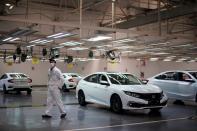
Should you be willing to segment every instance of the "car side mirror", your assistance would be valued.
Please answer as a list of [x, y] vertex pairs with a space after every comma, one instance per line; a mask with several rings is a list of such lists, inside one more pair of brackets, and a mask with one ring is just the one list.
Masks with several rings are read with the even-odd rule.
[[103, 85], [110, 86], [110, 84], [106, 81], [102, 81], [101, 79], [100, 84]]
[[143, 85], [144, 84], [147, 84], [148, 82], [148, 80], [142, 80]]

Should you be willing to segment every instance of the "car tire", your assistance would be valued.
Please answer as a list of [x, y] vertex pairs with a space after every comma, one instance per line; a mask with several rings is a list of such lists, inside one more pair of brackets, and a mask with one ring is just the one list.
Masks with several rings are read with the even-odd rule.
[[67, 85], [65, 83], [62, 87], [62, 91], [65, 92], [69, 92], [69, 89], [67, 89]]
[[150, 111], [153, 112], [161, 112], [159, 111], [163, 108], [161, 107], [157, 108], [151, 108]]
[[27, 94], [30, 95], [31, 95], [32, 90], [27, 90]]
[[122, 108], [122, 103], [121, 99], [118, 95], [114, 95], [114, 97], [113, 95], [110, 101], [110, 107], [113, 112], [117, 113], [121, 113], [123, 109]]
[[87, 104], [85, 100], [85, 96], [83, 91], [81, 89], [78, 93], [78, 102], [81, 106], [85, 106]]
[[4, 84], [3, 89], [4, 94], [8, 94], [8, 92], [5, 85]]

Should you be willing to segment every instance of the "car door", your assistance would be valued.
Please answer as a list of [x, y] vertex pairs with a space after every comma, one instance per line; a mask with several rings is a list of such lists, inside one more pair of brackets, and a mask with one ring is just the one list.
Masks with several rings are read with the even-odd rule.
[[170, 98], [176, 98], [179, 89], [176, 76], [176, 72], [166, 72], [164, 73], [159, 75], [154, 78], [154, 80], [150, 81], [150, 84], [152, 84], [156, 85], [162, 89], [167, 95]]
[[[182, 72], [178, 72], [178, 78], [179, 94], [179, 98], [183, 100], [188, 100], [195, 99], [196, 92], [194, 91], [196, 91], [194, 86], [194, 82], [192, 82], [192, 80], [195, 81], [189, 74]], [[186, 80], [185, 78], [184, 80], [184, 76], [187, 76]]]
[[94, 75], [91, 75], [85, 78], [84, 81], [86, 81], [82, 83], [83, 89], [85, 93], [86, 96], [85, 96], [87, 100], [95, 103], [96, 101], [96, 104], [98, 100], [97, 99], [95, 96], [98, 85], [98, 75], [96, 74], [92, 74]]
[[109, 86], [101, 84], [101, 81], [106, 81], [104, 82], [109, 83], [108, 79], [107, 78], [104, 74], [98, 74], [98, 83], [96, 87], [95, 88], [95, 93], [96, 91], [95, 96], [96, 99], [100, 104], [107, 105], [109, 93], [108, 89], [109, 91]]

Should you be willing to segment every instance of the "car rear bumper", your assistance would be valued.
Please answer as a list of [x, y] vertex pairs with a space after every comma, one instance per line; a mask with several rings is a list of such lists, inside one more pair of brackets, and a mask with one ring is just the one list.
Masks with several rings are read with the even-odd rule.
[[27, 91], [32, 90], [32, 87], [30, 86], [8, 86], [7, 90], [11, 91], [9, 90], [18, 91]]

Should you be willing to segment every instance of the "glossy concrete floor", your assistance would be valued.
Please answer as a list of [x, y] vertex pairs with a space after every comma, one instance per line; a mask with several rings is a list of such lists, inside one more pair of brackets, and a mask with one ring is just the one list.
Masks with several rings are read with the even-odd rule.
[[[160, 113], [152, 113], [148, 110], [144, 110], [126, 111], [121, 114], [117, 114], [113, 113], [107, 108], [94, 104], [90, 104], [85, 107], [81, 107], [77, 105], [77, 101], [74, 96], [74, 91], [67, 93], [63, 93], [63, 98], [65, 105], [65, 109], [67, 113], [66, 119], [59, 119], [60, 115], [58, 111], [57, 107], [54, 107], [52, 112], [53, 116], [51, 119], [42, 119], [41, 116], [45, 109], [44, 105], [46, 100], [46, 89], [35, 89], [30, 97], [23, 93], [18, 95], [14, 94], [9, 94], [5, 95], [0, 93], [1, 108], [0, 106], [0, 131], [39, 131], [69, 131], [73, 130], [80, 131], [86, 131], [90, 130], [101, 131], [197, 131], [197, 105], [190, 103], [185, 103], [185, 105], [175, 105], [170, 102], [168, 107], [164, 108]], [[15, 104], [15, 106], [11, 106], [11, 104]], [[38, 105], [40, 106], [33, 106]]]

